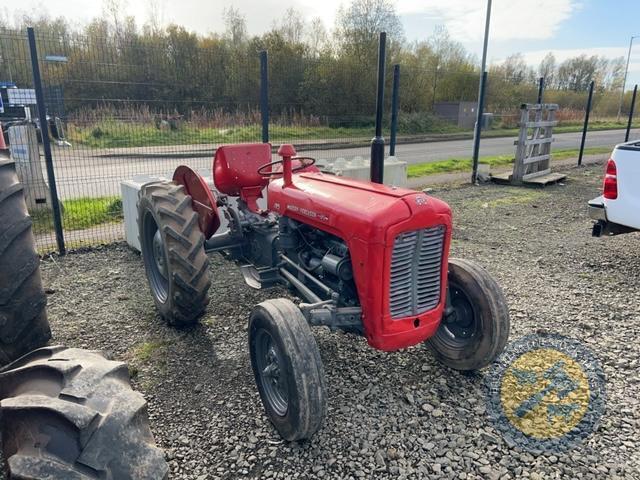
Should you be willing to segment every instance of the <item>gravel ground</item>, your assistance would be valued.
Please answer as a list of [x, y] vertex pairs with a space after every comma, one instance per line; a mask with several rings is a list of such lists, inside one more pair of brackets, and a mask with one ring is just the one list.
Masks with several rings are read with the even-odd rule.
[[508, 298], [512, 320], [511, 340], [539, 331], [559, 333], [581, 340], [597, 354], [605, 371], [608, 394], [607, 408], [598, 431], [569, 453], [530, 453], [504, 441], [485, 415], [484, 373], [463, 376], [436, 363], [423, 346], [389, 354], [370, 349], [362, 338], [317, 328], [316, 335], [328, 380], [329, 411], [325, 427], [308, 443], [283, 443], [264, 415], [251, 373], [247, 345], [247, 320], [253, 304], [286, 293], [278, 291], [253, 291], [245, 286], [237, 269], [216, 256], [212, 262], [211, 303], [200, 326], [185, 332], [166, 327], [156, 316], [139, 255], [119, 245], [43, 261], [43, 276], [49, 290], [49, 312], [55, 343], [108, 351], [116, 358], [130, 362], [135, 386], [146, 395], [155, 440], [165, 449], [174, 479], [256, 478], [532, 478], [640, 478], [640, 384], [638, 379], [640, 322], [640, 234], [631, 234], [605, 239], [592, 239], [584, 202], [598, 193], [603, 166], [571, 170], [568, 183], [537, 190], [490, 185], [436, 187], [433, 194], [449, 202], [454, 211], [453, 255], [478, 261], [498, 279]]

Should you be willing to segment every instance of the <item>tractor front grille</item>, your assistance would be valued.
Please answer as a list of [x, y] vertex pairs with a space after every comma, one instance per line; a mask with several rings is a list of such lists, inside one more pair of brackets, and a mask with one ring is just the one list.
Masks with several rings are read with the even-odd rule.
[[440, 301], [441, 281], [441, 270], [445, 229], [444, 225], [402, 233], [395, 238], [391, 262], [389, 301], [391, 317], [395, 319], [420, 314], [435, 308]]

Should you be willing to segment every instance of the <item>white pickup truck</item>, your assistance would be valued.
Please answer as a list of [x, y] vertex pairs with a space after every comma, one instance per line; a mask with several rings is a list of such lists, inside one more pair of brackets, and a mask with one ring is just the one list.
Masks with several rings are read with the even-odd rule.
[[607, 163], [603, 185], [603, 194], [588, 202], [590, 217], [597, 221], [593, 226], [592, 235], [598, 237], [631, 232], [640, 230], [640, 140], [617, 145]]

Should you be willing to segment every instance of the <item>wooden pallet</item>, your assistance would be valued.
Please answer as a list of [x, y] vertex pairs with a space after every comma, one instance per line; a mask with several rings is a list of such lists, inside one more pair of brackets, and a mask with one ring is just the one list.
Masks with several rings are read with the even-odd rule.
[[[544, 186], [551, 184], [557, 183], [567, 178], [566, 174], [554, 172], [550, 172], [543, 175], [537, 175], [531, 178], [523, 178], [522, 183], [523, 185]], [[501, 184], [512, 184], [512, 173], [506, 171], [505, 173], [493, 174], [491, 176], [492, 181]]]
[[558, 104], [521, 104], [520, 128], [519, 137], [514, 143], [516, 150], [513, 169], [511, 173], [492, 175], [492, 180], [498, 183], [508, 183], [514, 185], [520, 185], [525, 184], [543, 186], [561, 181], [567, 177], [563, 174], [551, 172], [551, 145], [553, 141], [552, 129], [556, 124], [555, 115], [558, 108]]

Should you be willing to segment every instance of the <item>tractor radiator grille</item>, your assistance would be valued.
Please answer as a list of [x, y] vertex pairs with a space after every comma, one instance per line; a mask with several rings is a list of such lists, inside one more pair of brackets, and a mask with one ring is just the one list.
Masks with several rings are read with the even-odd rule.
[[441, 281], [441, 270], [445, 226], [437, 226], [425, 229], [405, 232], [397, 236], [394, 242], [391, 265], [389, 301], [391, 317], [394, 319], [421, 314], [436, 307], [440, 301]]

